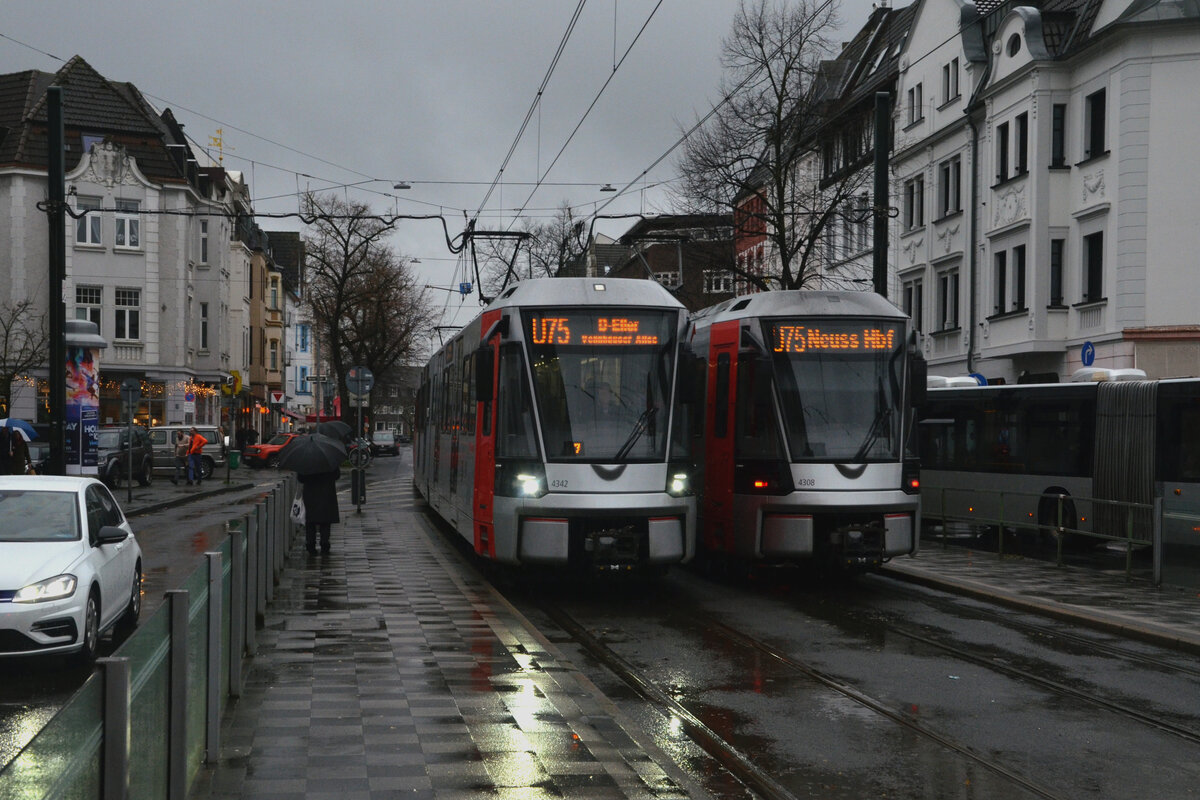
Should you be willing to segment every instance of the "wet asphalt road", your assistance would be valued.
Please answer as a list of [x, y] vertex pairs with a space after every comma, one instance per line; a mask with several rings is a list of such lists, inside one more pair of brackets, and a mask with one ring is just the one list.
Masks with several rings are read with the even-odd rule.
[[[114, 489], [114, 496], [126, 511], [143, 552], [143, 621], [149, 618], [162, 603], [166, 590], [179, 588], [204, 559], [204, 553], [214, 550], [226, 536], [226, 521], [245, 515], [265, 492], [276, 483], [279, 474], [272, 470], [232, 470], [228, 484], [222, 471], [199, 487], [177, 486], [162, 478], [156, 478], [152, 486]], [[63, 657], [32, 657], [0, 660], [0, 765], [6, 765], [33, 737], [91, 674], [91, 668], [76, 666]], [[101, 641], [100, 656], [110, 655], [123, 642], [111, 634]], [[176, 505], [142, 514], [138, 511], [163, 504]]]

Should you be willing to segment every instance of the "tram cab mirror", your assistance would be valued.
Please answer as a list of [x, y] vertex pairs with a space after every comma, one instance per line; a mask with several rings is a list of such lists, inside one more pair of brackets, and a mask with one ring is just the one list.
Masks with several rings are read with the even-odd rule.
[[918, 352], [913, 354], [910, 361], [909, 394], [910, 405], [915, 408], [919, 408], [925, 404], [927, 393], [928, 366], [926, 361], [921, 354]]
[[485, 403], [492, 401], [494, 397], [494, 387], [493, 382], [495, 370], [495, 356], [493, 348], [486, 343], [476, 350], [475, 357], [475, 370], [476, 402]]

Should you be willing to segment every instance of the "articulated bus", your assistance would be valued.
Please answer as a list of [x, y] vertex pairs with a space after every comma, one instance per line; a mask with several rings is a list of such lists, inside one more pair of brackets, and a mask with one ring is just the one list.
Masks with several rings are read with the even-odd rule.
[[472, 545], [477, 555], [505, 564], [658, 571], [693, 557], [695, 535], [695, 500], [684, 463], [675, 463], [683, 449], [674, 413], [680, 344], [686, 323], [686, 309], [658, 283], [644, 280], [557, 278], [521, 281], [505, 291], [431, 358], [422, 372], [414, 444], [414, 483], [433, 509]]
[[927, 518], [944, 517], [969, 525], [972, 517], [992, 524], [1000, 519], [1020, 529], [1047, 535], [1066, 530], [1150, 542], [1154, 523], [1151, 506], [1157, 498], [1162, 498], [1164, 547], [1183, 546], [1200, 553], [1200, 539], [1195, 518], [1200, 518], [1200, 379], [1146, 380], [1141, 370], [1081, 370], [1070, 383], [936, 387], [959, 379], [930, 378], [930, 387], [921, 414], [919, 445], [924, 513]]
[[908, 316], [875, 293], [802, 290], [766, 292], [735, 298], [694, 314], [688, 336], [690, 387], [685, 394], [704, 405], [692, 418], [689, 440], [696, 483], [701, 486], [699, 550], [709, 561], [741, 564], [802, 562], [853, 570], [873, 568], [894, 556], [917, 552], [920, 521], [918, 462], [906, 456], [915, 421], [911, 408], [925, 390], [924, 364], [911, 343]]

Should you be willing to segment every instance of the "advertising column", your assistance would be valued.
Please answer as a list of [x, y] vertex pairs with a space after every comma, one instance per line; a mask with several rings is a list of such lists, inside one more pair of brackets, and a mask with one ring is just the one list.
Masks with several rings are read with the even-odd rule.
[[66, 325], [66, 393], [64, 443], [65, 473], [69, 475], [98, 475], [97, 455], [98, 449], [99, 388], [100, 351], [109, 345], [100, 335], [96, 324], [86, 320], [67, 320]]

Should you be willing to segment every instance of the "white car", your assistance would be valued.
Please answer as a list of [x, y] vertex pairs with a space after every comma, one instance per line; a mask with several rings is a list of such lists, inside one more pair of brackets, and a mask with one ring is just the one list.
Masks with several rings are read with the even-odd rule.
[[136, 539], [117, 501], [105, 485], [94, 478], [46, 476], [0, 476], [0, 657], [70, 653], [86, 664], [95, 659], [100, 636], [113, 627], [135, 628], [141, 609], [142, 554]]

